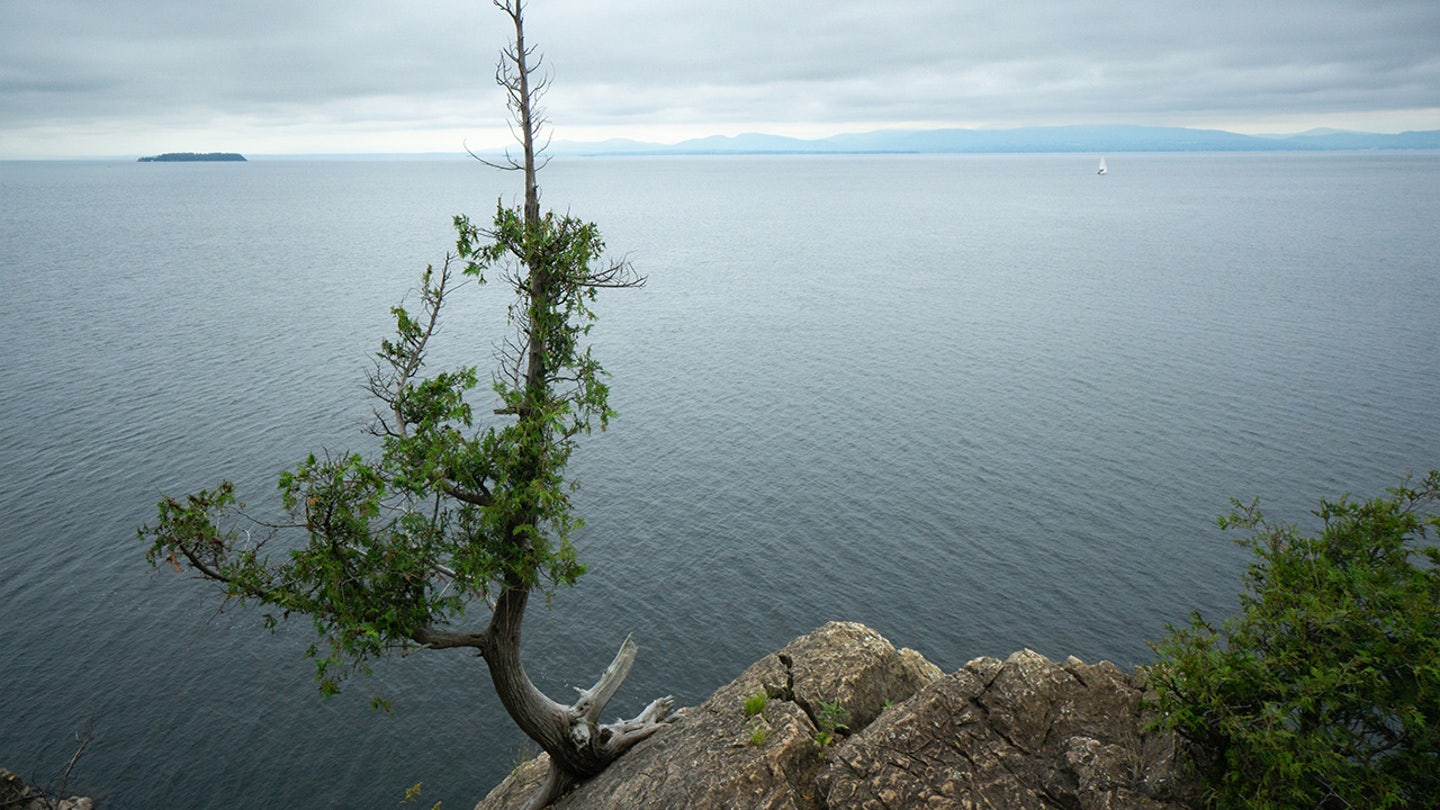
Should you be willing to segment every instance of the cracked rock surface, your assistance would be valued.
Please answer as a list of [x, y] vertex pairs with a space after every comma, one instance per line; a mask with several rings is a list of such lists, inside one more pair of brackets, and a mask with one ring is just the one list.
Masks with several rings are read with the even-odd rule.
[[1188, 807], [1190, 787], [1178, 768], [1174, 736], [1143, 732], [1142, 682], [1106, 661], [1090, 666], [1072, 657], [1062, 664], [1025, 649], [1004, 660], [978, 658], [957, 672], [931, 684], [856, 735], [832, 755], [816, 780], [828, 808], [1056, 808], [1066, 810], [1166, 810]]
[[[948, 676], [913, 650], [897, 650], [875, 631], [859, 624], [832, 622], [761, 659], [699, 706], [683, 710], [684, 719], [637, 746], [602, 773], [551, 806], [563, 810], [582, 808], [742, 808], [758, 810], [822, 810], [826, 808], [1025, 808], [1166, 810], [1185, 807], [1186, 784], [1179, 778], [1173, 738], [1142, 733], [1141, 682], [1106, 662], [1089, 666], [1073, 658], [1058, 664], [1027, 650], [1004, 660], [981, 658]], [[477, 806], [477, 810], [521, 808], [545, 774], [544, 755], [521, 766]], [[844, 709], [843, 728], [835, 728], [831, 746], [818, 748], [815, 737], [827, 725], [826, 705]], [[762, 711], [747, 716], [745, 700], [762, 691], [769, 696]]]

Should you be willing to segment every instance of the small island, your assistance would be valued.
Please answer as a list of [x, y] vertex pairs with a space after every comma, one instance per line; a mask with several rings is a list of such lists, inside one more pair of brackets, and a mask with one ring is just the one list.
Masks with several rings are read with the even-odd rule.
[[246, 162], [246, 157], [237, 153], [202, 153], [182, 152], [180, 153], [166, 153], [154, 156], [139, 157], [138, 162]]

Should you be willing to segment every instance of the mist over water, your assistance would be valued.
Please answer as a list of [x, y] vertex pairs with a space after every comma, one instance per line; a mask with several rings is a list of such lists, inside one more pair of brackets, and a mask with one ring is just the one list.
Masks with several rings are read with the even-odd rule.
[[[1440, 464], [1440, 291], [1433, 257], [1440, 254], [1440, 162], [1434, 154], [1109, 155], [1109, 175], [1094, 175], [1094, 158], [1076, 155], [558, 159], [542, 173], [543, 204], [598, 222], [610, 245], [650, 278], [646, 288], [602, 295], [594, 338], [621, 415], [575, 454], [586, 576], [529, 617], [525, 653], [532, 676], [558, 699], [591, 682], [630, 632], [642, 651], [612, 714], [631, 714], [660, 693], [692, 706], [762, 655], [831, 618], [862, 621], [951, 671], [971, 658], [1029, 647], [1051, 656], [1145, 664], [1165, 622], [1232, 611], [1246, 558], [1213, 523], [1232, 497], [1260, 497], [1271, 515], [1301, 522], [1318, 496], [1371, 495]], [[481, 660], [438, 652], [383, 663], [332, 701], [319, 699], [302, 651], [313, 637], [304, 619], [267, 634], [252, 610], [225, 611], [202, 583], [147, 568], [134, 529], [153, 518], [156, 500], [234, 479], [245, 502], [275, 509], [274, 475], [313, 451], [369, 448], [364, 374], [396, 304], [451, 245], [453, 213], [487, 221], [497, 199], [516, 199], [515, 178], [468, 161], [258, 162], [236, 164], [0, 163], [0, 650], [0, 765], [44, 779], [62, 766], [90, 715], [97, 733], [72, 785], [119, 807], [382, 807], [422, 780], [425, 801], [467, 807], [508, 771], [525, 743], [495, 701]], [[508, 294], [499, 283], [456, 295], [434, 362], [490, 367]], [[393, 718], [368, 710], [376, 692], [395, 701]]]

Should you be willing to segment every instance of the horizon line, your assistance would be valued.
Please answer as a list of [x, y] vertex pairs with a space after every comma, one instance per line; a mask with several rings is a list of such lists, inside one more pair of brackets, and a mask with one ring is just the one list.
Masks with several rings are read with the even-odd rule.
[[[1007, 149], [1000, 144], [967, 148], [907, 148], [898, 144], [857, 147], [828, 146], [830, 142], [867, 138], [895, 138], [957, 134], [996, 138], [1021, 137], [1026, 133], [1088, 132], [1094, 135], [1109, 131], [1132, 133], [1193, 133], [1254, 141], [1258, 151], [1306, 151], [1425, 150], [1440, 147], [1440, 129], [1381, 132], [1321, 127], [1286, 133], [1247, 133], [1215, 128], [1133, 124], [1069, 124], [989, 128], [967, 127], [902, 127], [844, 131], [821, 137], [804, 138], [758, 131], [700, 136], [671, 142], [649, 141], [617, 136], [600, 140], [557, 140], [551, 143], [555, 156], [629, 156], [778, 155], [1031, 154], [1110, 153], [1248, 151], [1235, 141], [1226, 149], [1213, 149], [1214, 144], [1191, 144], [1168, 142], [1118, 144], [1109, 149], [1101, 149], [1099, 144], [1017, 144]], [[502, 155], [514, 145], [473, 150], [463, 146], [455, 150], [332, 152], [250, 152], [246, 158], [273, 159], [351, 159], [396, 157], [441, 158]], [[3, 156], [2, 161], [82, 160], [138, 160], [148, 155], [126, 153], [106, 155]], [[1436, 143], [1419, 146], [1368, 146], [1358, 143], [1325, 147], [1316, 145], [1342, 140], [1425, 138]], [[706, 146], [744, 140], [768, 140], [775, 144], [767, 148]], [[235, 150], [191, 149], [150, 153], [199, 152], [239, 152]], [[1309, 148], [1283, 148], [1282, 143], [1297, 139]], [[603, 151], [623, 147], [621, 151]]]

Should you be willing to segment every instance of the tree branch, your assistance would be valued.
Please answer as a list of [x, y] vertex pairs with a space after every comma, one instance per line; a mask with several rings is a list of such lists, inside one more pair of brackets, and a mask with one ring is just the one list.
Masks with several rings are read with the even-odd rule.
[[596, 724], [605, 707], [625, 680], [633, 664], [638, 649], [631, 636], [627, 636], [614, 658], [594, 686], [587, 690], [577, 690], [580, 696], [570, 709], [576, 719], [588, 724]]
[[460, 632], [439, 630], [429, 626], [416, 629], [410, 637], [424, 648], [431, 649], [449, 649], [465, 647], [483, 650], [488, 641], [488, 635], [485, 631], [475, 632]]
[[488, 506], [493, 502], [493, 497], [489, 489], [480, 484], [478, 491], [467, 490], [449, 481], [443, 481], [440, 486], [446, 495], [473, 506], [483, 507]]

